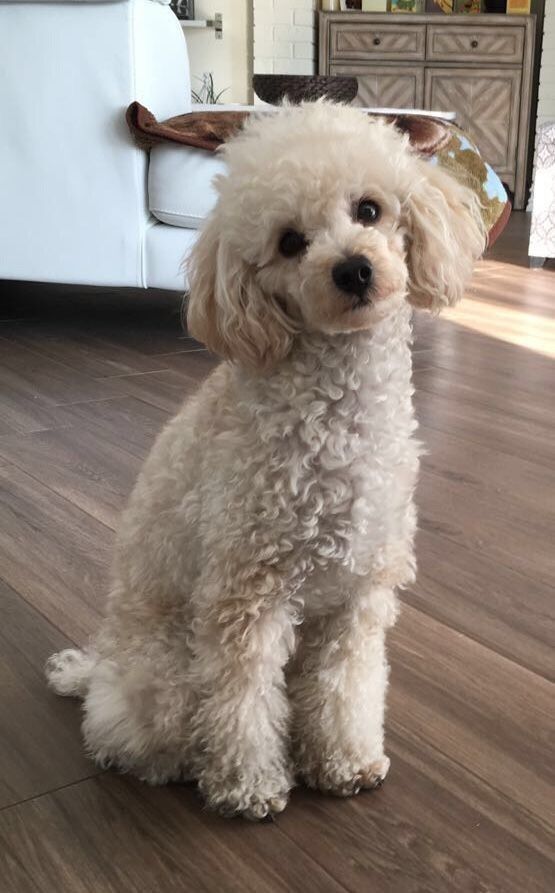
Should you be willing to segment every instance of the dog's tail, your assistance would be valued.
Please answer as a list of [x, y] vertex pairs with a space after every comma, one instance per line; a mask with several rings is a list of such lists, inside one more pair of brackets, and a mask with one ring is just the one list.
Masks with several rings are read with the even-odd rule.
[[84, 698], [87, 694], [93, 671], [97, 661], [97, 657], [93, 651], [76, 649], [66, 649], [52, 655], [46, 662], [45, 673], [49, 687], [58, 694], [64, 696], [71, 696]]

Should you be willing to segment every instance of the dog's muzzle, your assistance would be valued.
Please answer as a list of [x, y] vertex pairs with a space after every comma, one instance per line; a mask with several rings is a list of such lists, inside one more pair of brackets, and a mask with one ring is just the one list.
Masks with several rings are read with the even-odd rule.
[[358, 254], [350, 257], [334, 265], [332, 269], [332, 278], [336, 286], [342, 291], [350, 295], [354, 295], [361, 299], [366, 298], [367, 293], [371, 286], [373, 275], [373, 271], [371, 263], [364, 255]]

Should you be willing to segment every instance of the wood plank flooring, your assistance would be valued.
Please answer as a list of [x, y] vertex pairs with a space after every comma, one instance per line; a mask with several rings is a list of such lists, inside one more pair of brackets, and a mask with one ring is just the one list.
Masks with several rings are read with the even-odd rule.
[[478, 267], [466, 302], [437, 320], [418, 315], [414, 349], [416, 405], [427, 448], [419, 488], [418, 583], [403, 595], [403, 616], [390, 637], [391, 682], [386, 731], [393, 769], [383, 789], [343, 802], [297, 788], [286, 811], [273, 825], [226, 821], [205, 811], [190, 784], [153, 790], [131, 779], [98, 771], [81, 750], [78, 704], [52, 695], [44, 686], [41, 669], [47, 654], [72, 642], [82, 643], [95, 628], [102, 611], [114, 526], [141, 462], [161, 425], [215, 364], [180, 328], [180, 302], [174, 295], [3, 283], [0, 318], [0, 887], [3, 893], [151, 893], [155, 890], [235, 893], [547, 893], [555, 887], [553, 822], [555, 505], [555, 266], [529, 271], [525, 261], [527, 217], [516, 213], [491, 256]]

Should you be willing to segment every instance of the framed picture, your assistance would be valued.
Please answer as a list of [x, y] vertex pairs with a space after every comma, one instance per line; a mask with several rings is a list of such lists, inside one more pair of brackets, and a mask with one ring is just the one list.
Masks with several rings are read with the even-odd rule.
[[424, 11], [424, 0], [391, 0], [391, 13], [420, 13]]
[[455, 0], [455, 12], [463, 14], [479, 14], [481, 11], [481, 0]]
[[425, 10], [427, 13], [446, 14], [451, 14], [454, 10], [454, 0], [425, 0]]
[[171, 0], [170, 6], [179, 20], [193, 20], [195, 17], [194, 4], [194, 0]]
[[530, 14], [531, 8], [531, 0], [507, 0], [506, 10], [507, 14]]
[[387, 12], [387, 0], [362, 0], [362, 11], [371, 12]]

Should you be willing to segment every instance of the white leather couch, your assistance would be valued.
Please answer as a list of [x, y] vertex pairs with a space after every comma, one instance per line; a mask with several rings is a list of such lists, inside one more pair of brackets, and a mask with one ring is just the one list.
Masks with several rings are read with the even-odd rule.
[[161, 119], [189, 110], [191, 101], [188, 59], [183, 30], [165, 0], [22, 0], [0, 2], [0, 250], [0, 278], [79, 284], [184, 289], [180, 263], [196, 237], [196, 228], [214, 199], [209, 180], [222, 163], [205, 152], [163, 146], [152, 151], [152, 157], [134, 145], [123, 116], [130, 101], [139, 100]]
[[[191, 106], [189, 70], [184, 31], [165, 0], [0, 0], [0, 279], [182, 290], [187, 287], [181, 266], [214, 199], [211, 179], [224, 165], [218, 157], [204, 151], [166, 144], [155, 147], [149, 154], [135, 146], [125, 123], [125, 109], [136, 99], [151, 110], [159, 120], [188, 111]], [[437, 112], [442, 117], [454, 118], [453, 114]]]

